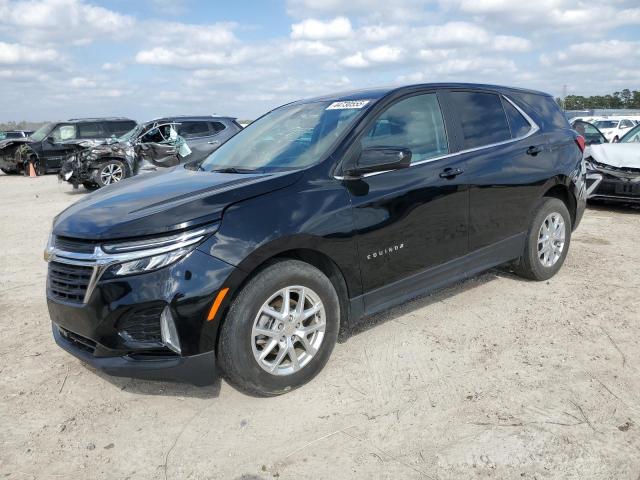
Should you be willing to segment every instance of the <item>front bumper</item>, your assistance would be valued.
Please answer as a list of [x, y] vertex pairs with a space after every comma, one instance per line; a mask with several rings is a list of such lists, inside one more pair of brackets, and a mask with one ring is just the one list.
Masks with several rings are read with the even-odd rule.
[[[65, 265], [52, 261], [49, 265], [47, 288], [47, 301], [50, 317], [54, 325], [54, 337], [58, 345], [82, 360], [111, 374], [130, 377], [182, 380], [198, 384], [209, 383], [214, 376], [215, 364], [215, 349], [220, 318], [211, 321], [207, 320], [210, 307], [220, 288], [230, 285], [226, 280], [237, 270], [231, 265], [195, 249], [183, 258], [168, 266], [148, 273], [99, 280], [84, 299], [80, 296], [64, 298], [60, 294], [70, 288], [58, 285], [52, 269], [65, 268]], [[160, 322], [161, 313], [166, 308], [170, 308], [180, 344], [180, 354], [175, 353], [162, 342]], [[221, 312], [227, 307], [223, 304]]]
[[626, 203], [640, 203], [640, 172], [637, 173], [620, 170], [613, 170], [597, 168], [590, 168], [587, 173], [587, 198], [590, 200], [603, 200]]
[[215, 366], [216, 359], [213, 351], [191, 356], [160, 356], [141, 358], [131, 355], [96, 357], [92, 351], [96, 348], [105, 348], [88, 339], [61, 328], [53, 322], [52, 327], [54, 339], [59, 346], [72, 355], [109, 375], [151, 380], [164, 380], [186, 382], [199, 386], [209, 385], [215, 382], [217, 376]]

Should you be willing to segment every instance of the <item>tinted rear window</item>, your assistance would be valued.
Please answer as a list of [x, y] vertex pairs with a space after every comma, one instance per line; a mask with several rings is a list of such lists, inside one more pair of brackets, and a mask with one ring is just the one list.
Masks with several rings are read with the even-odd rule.
[[497, 94], [476, 92], [452, 92], [451, 97], [459, 116], [464, 138], [464, 148], [467, 149], [492, 144], [511, 139], [511, 133], [502, 104], [501, 99]]
[[183, 121], [178, 127], [178, 132], [182, 137], [187, 138], [194, 138], [198, 137], [207, 136], [210, 134], [209, 127], [207, 122], [199, 121]]
[[78, 138], [97, 138], [104, 137], [105, 135], [99, 123], [78, 123]]
[[516, 108], [507, 100], [503, 99], [503, 105], [506, 113], [513, 138], [517, 138], [521, 137], [525, 135], [531, 130], [531, 126], [528, 122]]
[[217, 133], [225, 129], [226, 128], [224, 124], [220, 122], [212, 122], [208, 125], [210, 125], [211, 129], [213, 132]]

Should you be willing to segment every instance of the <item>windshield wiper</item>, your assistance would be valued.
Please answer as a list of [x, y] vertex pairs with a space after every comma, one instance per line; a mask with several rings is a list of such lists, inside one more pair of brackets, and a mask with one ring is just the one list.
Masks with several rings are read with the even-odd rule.
[[226, 173], [245, 174], [260, 173], [260, 170], [256, 169], [247, 168], [229, 167], [226, 167], [222, 168], [210, 170], [213, 172], [220, 173]]

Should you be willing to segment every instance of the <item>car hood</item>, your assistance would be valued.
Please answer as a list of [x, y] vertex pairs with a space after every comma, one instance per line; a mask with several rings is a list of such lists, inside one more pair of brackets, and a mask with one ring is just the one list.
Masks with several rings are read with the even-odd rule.
[[12, 145], [16, 145], [28, 143], [32, 143], [28, 136], [23, 138], [19, 138], [9, 139], [0, 140], [0, 150]]
[[596, 162], [618, 168], [629, 168], [640, 169], [640, 143], [614, 143], [612, 144], [595, 144], [590, 146], [590, 151], [589, 156], [593, 158]]
[[126, 156], [127, 152], [129, 152], [131, 148], [131, 144], [128, 142], [115, 142], [113, 143], [104, 143], [94, 146], [89, 149], [89, 153], [98, 156], [111, 155]]
[[231, 204], [285, 187], [295, 182], [302, 175], [301, 171], [266, 174], [235, 174], [195, 171], [179, 166], [174, 168], [124, 180], [88, 195], [65, 210], [54, 219], [53, 231], [54, 235], [93, 240], [99, 240], [134, 237], [164, 233], [221, 220], [224, 209]]

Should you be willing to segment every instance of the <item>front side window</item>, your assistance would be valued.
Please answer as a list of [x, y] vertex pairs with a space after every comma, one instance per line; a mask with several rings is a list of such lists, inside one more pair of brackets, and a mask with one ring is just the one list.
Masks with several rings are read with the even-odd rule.
[[61, 142], [67, 140], [74, 139], [77, 137], [76, 126], [74, 125], [59, 125], [51, 132], [50, 136], [53, 137], [54, 143]]
[[365, 134], [361, 140], [362, 148], [383, 147], [406, 148], [412, 151], [411, 161], [414, 163], [441, 156], [449, 152], [443, 117], [436, 94], [432, 93], [409, 97], [396, 103], [383, 112]]
[[201, 164], [200, 169], [207, 171], [233, 168], [238, 169], [266, 171], [278, 171], [304, 168], [323, 160], [337, 141], [366, 109], [368, 101], [354, 102], [355, 107], [347, 102], [319, 101], [286, 105], [272, 111], [249, 125], [216, 150]]
[[451, 97], [459, 116], [464, 138], [464, 149], [468, 149], [497, 143], [511, 139], [511, 133], [505, 112], [502, 105], [501, 99], [497, 94], [476, 92], [452, 92]]

